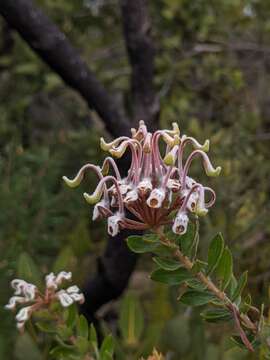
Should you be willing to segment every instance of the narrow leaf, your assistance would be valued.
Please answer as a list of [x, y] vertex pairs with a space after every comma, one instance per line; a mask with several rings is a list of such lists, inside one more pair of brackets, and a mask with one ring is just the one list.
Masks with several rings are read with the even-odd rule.
[[222, 236], [221, 233], [218, 233], [212, 240], [209, 247], [208, 254], [208, 267], [207, 272], [209, 276], [214, 270], [215, 270], [219, 263], [221, 259], [224, 248], [224, 241]]
[[245, 271], [240, 277], [238, 281], [237, 287], [233, 293], [232, 297], [232, 301], [235, 301], [241, 294], [247, 282], [248, 271]]
[[127, 237], [127, 242], [129, 249], [136, 253], [141, 253], [152, 252], [158, 247], [159, 243], [155, 238], [146, 237], [134, 235]]
[[94, 348], [97, 347], [97, 334], [95, 328], [93, 324], [91, 324], [89, 330], [89, 338], [90, 342], [93, 346]]
[[41, 276], [40, 272], [33, 259], [26, 253], [21, 253], [19, 257], [18, 262], [17, 268], [18, 276], [24, 280], [34, 284], [34, 285], [41, 286], [42, 284]]
[[228, 310], [220, 309], [213, 309], [209, 310], [206, 310], [200, 314], [205, 321], [210, 322], [215, 322], [228, 321], [232, 319], [232, 315]]
[[180, 301], [184, 304], [194, 306], [199, 306], [207, 304], [212, 300], [215, 299], [215, 296], [207, 291], [188, 290], [181, 296]]
[[78, 335], [84, 338], [88, 338], [88, 323], [86, 319], [83, 315], [80, 315], [77, 321], [77, 331]]
[[173, 271], [178, 269], [182, 266], [181, 265], [178, 261], [171, 259], [166, 258], [154, 257], [153, 260], [159, 267], [165, 270], [169, 271]]
[[179, 268], [179, 269], [173, 271], [169, 271], [162, 269], [158, 269], [154, 271], [151, 275], [151, 279], [155, 281], [164, 283], [170, 285], [178, 285], [187, 280], [192, 278], [192, 276], [187, 270], [183, 268]]
[[139, 302], [137, 298], [132, 294], [127, 294], [124, 298], [121, 305], [120, 312], [119, 325], [123, 338], [126, 342], [126, 343], [130, 345], [134, 345], [138, 343], [144, 327], [144, 322], [143, 313]]
[[101, 360], [110, 359], [111, 357], [111, 360], [113, 355], [114, 349], [114, 340], [112, 336], [111, 335], [107, 335], [109, 336], [106, 336], [102, 343], [100, 350], [100, 356]]
[[221, 289], [223, 290], [227, 287], [230, 282], [231, 278], [233, 274], [233, 262], [232, 255], [229, 249], [226, 247], [223, 252], [217, 268], [217, 274], [218, 278], [220, 278], [222, 282], [221, 285]]

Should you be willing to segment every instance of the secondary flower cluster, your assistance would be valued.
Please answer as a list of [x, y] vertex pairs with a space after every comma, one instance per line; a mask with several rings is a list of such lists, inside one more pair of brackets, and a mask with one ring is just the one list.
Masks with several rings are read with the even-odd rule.
[[[178, 234], [186, 233], [189, 218], [187, 213], [192, 212], [199, 216], [204, 216], [215, 202], [216, 196], [212, 189], [204, 186], [187, 175], [194, 159], [198, 157], [202, 158], [204, 168], [207, 176], [219, 176], [221, 167], [214, 168], [211, 163], [206, 153], [209, 149], [209, 139], [202, 145], [193, 138], [185, 135], [180, 136], [180, 132], [177, 123], [173, 123], [172, 130], [158, 130], [153, 133], [149, 132], [144, 122], [140, 121], [138, 130], [131, 128], [131, 137], [122, 136], [107, 144], [102, 137], [100, 143], [102, 149], [109, 152], [114, 158], [121, 158], [128, 148], [131, 153], [131, 160], [130, 167], [125, 177], [121, 177], [117, 165], [112, 157], [106, 157], [101, 168], [92, 164], [87, 164], [82, 167], [74, 179], [70, 179], [64, 176], [64, 180], [68, 186], [75, 187], [80, 184], [87, 169], [95, 172], [100, 181], [92, 194], [84, 193], [84, 197], [89, 204], [95, 204], [93, 212], [93, 220], [100, 218], [107, 218], [109, 235], [115, 236], [122, 228], [143, 230], [171, 223], [173, 231]], [[183, 156], [185, 147], [190, 144], [194, 149], [184, 162]], [[165, 146], [163, 156], [160, 149], [160, 140]], [[210, 199], [206, 203], [205, 196], [206, 192], [210, 194]]]
[[66, 289], [58, 289], [66, 279], [69, 281], [73, 278], [71, 272], [66, 272], [62, 271], [57, 275], [51, 273], [45, 277], [45, 282], [46, 286], [44, 294], [41, 293], [36, 286], [21, 279], [13, 279], [10, 286], [15, 290], [14, 295], [10, 298], [9, 303], [4, 308], [15, 311], [17, 306], [23, 305], [16, 315], [17, 327], [19, 330], [23, 330], [27, 320], [29, 320], [33, 313], [41, 309], [48, 308], [52, 302], [59, 301], [63, 307], [67, 307], [76, 302], [83, 303], [84, 301], [84, 296], [76, 285], [71, 286]]

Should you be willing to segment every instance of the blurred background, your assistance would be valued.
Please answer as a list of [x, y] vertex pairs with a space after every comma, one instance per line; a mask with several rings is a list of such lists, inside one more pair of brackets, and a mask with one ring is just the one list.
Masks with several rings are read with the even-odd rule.
[[[81, 285], [96, 271], [96, 259], [103, 253], [107, 240], [105, 224], [91, 222], [90, 210], [82, 197], [84, 189], [93, 189], [95, 179], [90, 176], [78, 190], [67, 189], [61, 181], [62, 175], [73, 176], [85, 162], [99, 163], [104, 156], [99, 149], [99, 137], [111, 138], [120, 130], [111, 131], [95, 105], [88, 107], [86, 98], [76, 86], [69, 87], [62, 74], [48, 66], [48, 59], [29, 47], [32, 35], [22, 37], [8, 12], [16, 11], [26, 4], [39, 8], [58, 27], [109, 93], [114, 95], [114, 104], [121, 114], [125, 112], [123, 123], [130, 127], [140, 119], [132, 108], [138, 104], [138, 94], [145, 84], [136, 92], [136, 57], [132, 52], [132, 33], [138, 24], [128, 27], [129, 17], [138, 15], [121, 1], [111, 0], [42, 0], [28, 1], [14, 0], [11, 8], [1, 3], [0, 16], [0, 205], [0, 359], [43, 359], [29, 340], [18, 337], [12, 316], [2, 309], [10, 296], [9, 281], [18, 275], [27, 262], [32, 262], [37, 275], [64, 269], [73, 271], [75, 281]], [[207, 181], [217, 192], [217, 203], [208, 216], [201, 221], [201, 237], [200, 252], [203, 257], [212, 236], [218, 231], [222, 232], [235, 257], [235, 273], [240, 274], [245, 268], [249, 270], [249, 291], [253, 296], [255, 304], [268, 303], [268, 288], [270, 273], [269, 213], [270, 133], [270, 2], [266, 0], [195, 0], [158, 0], [154, 1], [138, 1], [147, 29], [146, 35], [149, 47], [154, 49], [154, 76], [145, 79], [153, 84], [154, 101], [149, 106], [156, 105], [151, 125], [165, 127], [177, 120], [183, 133], [196, 137], [201, 143], [207, 138], [211, 139], [210, 155], [214, 165], [222, 165], [222, 175], [217, 179]], [[149, 280], [149, 273], [153, 267], [149, 256], [141, 256], [124, 294], [131, 293], [138, 301], [144, 320], [143, 334], [136, 344], [140, 356], [149, 353], [154, 345], [171, 359], [199, 360], [204, 359], [250, 359], [248, 355], [231, 347], [229, 339], [231, 331], [228, 327], [204, 324], [199, 317], [200, 310], [192, 312], [176, 303], [177, 289], [153, 283]], [[117, 333], [117, 319], [123, 297], [100, 308], [97, 316], [104, 326]], [[203, 180], [200, 165], [192, 168], [194, 176]], [[132, 347], [125, 353], [136, 360]]]

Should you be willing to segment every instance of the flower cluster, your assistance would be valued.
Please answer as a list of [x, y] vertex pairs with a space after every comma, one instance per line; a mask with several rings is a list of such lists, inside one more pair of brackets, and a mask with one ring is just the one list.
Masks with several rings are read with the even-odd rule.
[[[87, 169], [95, 172], [100, 180], [93, 194], [83, 193], [87, 203], [94, 205], [93, 220], [100, 218], [107, 218], [109, 235], [115, 236], [122, 228], [143, 230], [148, 229], [153, 229], [166, 224], [172, 224], [172, 230], [179, 235], [186, 233], [190, 212], [200, 216], [206, 215], [210, 207], [214, 204], [216, 197], [215, 192], [210, 188], [204, 186], [187, 175], [194, 159], [198, 157], [202, 158], [204, 169], [208, 176], [219, 176], [221, 167], [214, 168], [211, 163], [206, 153], [209, 149], [209, 139], [202, 145], [193, 138], [185, 135], [180, 136], [180, 131], [177, 123], [173, 123], [171, 130], [158, 130], [153, 133], [149, 132], [144, 122], [140, 121], [138, 130], [131, 128], [131, 137], [122, 136], [107, 144], [102, 137], [100, 143], [102, 149], [109, 152], [114, 158], [121, 158], [128, 148], [131, 152], [131, 164], [126, 176], [122, 179], [116, 163], [112, 157], [106, 157], [101, 168], [92, 164], [87, 164], [82, 167], [74, 179], [70, 179], [64, 176], [64, 180], [68, 186], [75, 187], [80, 184]], [[190, 144], [194, 149], [184, 162], [183, 156], [185, 147]], [[161, 153], [160, 144], [161, 139], [165, 145], [164, 154]], [[206, 193], [209, 193], [209, 201], [205, 201]]]
[[63, 307], [67, 307], [75, 302], [82, 303], [84, 302], [84, 297], [79, 288], [75, 285], [71, 286], [66, 289], [59, 289], [59, 288], [65, 280], [71, 281], [72, 277], [72, 273], [63, 271], [56, 275], [53, 272], [46, 276], [45, 281], [46, 286], [44, 294], [40, 292], [36, 286], [21, 279], [15, 279], [11, 281], [11, 286], [15, 291], [5, 308], [9, 310], [16, 310], [17, 306], [23, 305], [16, 315], [17, 327], [19, 330], [23, 330], [27, 320], [29, 320], [33, 313], [41, 309], [48, 308], [52, 302], [59, 301]]

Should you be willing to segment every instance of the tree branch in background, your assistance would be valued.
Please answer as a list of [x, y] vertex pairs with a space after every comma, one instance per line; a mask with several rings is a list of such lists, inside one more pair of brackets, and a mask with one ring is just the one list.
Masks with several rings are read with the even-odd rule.
[[85, 295], [86, 301], [81, 307], [82, 312], [89, 322], [95, 321], [94, 315], [100, 307], [110, 301], [119, 297], [127, 286], [130, 277], [136, 265], [137, 259], [137, 255], [131, 252], [128, 248], [125, 240], [128, 236], [133, 235], [141, 234], [141, 232], [128, 230], [122, 230], [117, 236], [113, 237], [109, 236], [104, 254], [98, 261], [98, 272], [87, 282], [83, 291]]
[[[121, 134], [129, 133], [130, 123], [122, 117], [117, 104], [90, 70], [77, 51], [70, 43], [63, 33], [56, 27], [46, 15], [29, 0], [1, 0], [0, 14], [5, 18], [9, 25], [17, 31], [34, 51], [69, 85], [75, 90], [86, 100], [90, 107], [96, 111], [104, 122], [106, 128], [111, 135], [117, 137]], [[123, 21], [127, 47], [132, 67], [132, 87], [134, 120], [144, 119], [149, 127], [155, 127], [158, 117], [159, 107], [153, 84], [154, 50], [149, 34], [149, 23], [145, 1], [122, 1]], [[87, 283], [84, 289], [86, 301], [81, 310], [89, 321], [94, 321], [95, 312], [104, 304], [120, 296], [127, 285], [130, 277], [136, 265], [136, 256], [128, 249], [125, 241], [126, 237], [137, 232], [125, 230], [113, 238], [109, 237], [104, 254], [99, 260], [99, 264], [97, 272]], [[120, 169], [125, 171], [129, 158], [121, 159]]]
[[149, 128], [155, 128], [158, 120], [159, 110], [159, 103], [158, 98], [155, 93], [154, 84], [154, 60], [155, 52], [154, 43], [150, 36], [150, 23], [147, 5], [147, 0], [138, 0], [134, 1], [124, 0], [120, 0], [122, 14], [123, 30], [130, 63], [132, 68], [131, 79], [132, 102], [133, 112], [133, 123], [137, 123], [141, 119], [145, 120]]
[[80, 93], [80, 94], [87, 102], [90, 108], [95, 110], [103, 121], [107, 130], [114, 136], [118, 136], [129, 132], [129, 125], [118, 110], [118, 105], [108, 93], [104, 87], [90, 70], [85, 62], [80, 56], [79, 52], [72, 46], [67, 38], [49, 18], [37, 7], [33, 4], [31, 0], [1, 0], [0, 13], [11, 26], [18, 31], [18, 32], [28, 44], [64, 81], [67, 84]]

